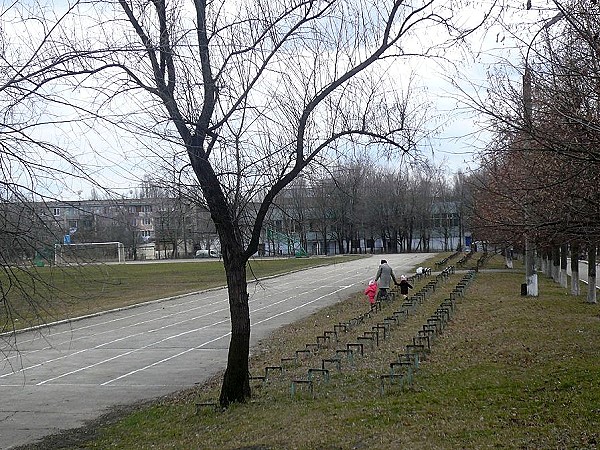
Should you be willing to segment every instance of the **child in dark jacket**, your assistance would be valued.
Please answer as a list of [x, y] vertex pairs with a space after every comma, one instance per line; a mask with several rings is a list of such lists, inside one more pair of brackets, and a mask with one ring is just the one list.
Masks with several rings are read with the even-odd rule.
[[408, 281], [406, 277], [407, 276], [402, 275], [400, 283], [398, 284], [400, 288], [400, 294], [404, 296], [404, 300], [408, 298], [408, 293], [410, 288], [411, 290], [413, 287]]

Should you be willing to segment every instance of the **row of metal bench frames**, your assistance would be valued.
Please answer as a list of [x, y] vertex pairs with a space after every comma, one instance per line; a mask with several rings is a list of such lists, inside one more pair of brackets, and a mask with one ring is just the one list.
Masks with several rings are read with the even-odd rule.
[[[293, 398], [301, 388], [307, 390], [314, 396], [314, 386], [316, 381], [328, 382], [330, 377], [330, 369], [336, 369], [341, 372], [343, 363], [353, 366], [355, 357], [364, 355], [367, 349], [373, 350], [378, 347], [380, 342], [388, 337], [393, 329], [393, 325], [398, 325], [405, 319], [436, 290], [438, 284], [444, 282], [455, 271], [452, 266], [443, 270], [413, 295], [403, 301], [400, 308], [373, 325], [370, 331], [365, 331], [353, 340], [343, 339], [351, 330], [373, 318], [394, 302], [387, 300], [378, 302], [375, 307], [346, 322], [339, 322], [332, 327], [316, 337], [316, 341], [305, 344], [305, 348], [296, 350], [293, 356], [281, 358], [281, 366], [270, 366], [264, 368], [264, 375], [251, 378], [263, 381], [267, 381], [272, 373], [283, 374], [284, 368], [289, 365], [299, 366], [306, 360], [311, 359], [325, 349], [331, 349], [331, 344], [335, 342], [335, 352], [321, 359], [321, 367], [311, 367], [307, 369], [306, 378], [297, 378], [292, 380], [290, 386], [290, 392]], [[431, 271], [420, 274], [416, 274], [409, 279], [413, 282], [430, 276]]]
[[457, 302], [463, 295], [472, 282], [477, 272], [476, 270], [468, 270], [451, 292], [448, 298], [444, 299], [432, 315], [427, 319], [410, 343], [405, 346], [404, 352], [398, 354], [397, 359], [389, 363], [389, 372], [380, 376], [380, 391], [383, 396], [387, 386], [403, 389], [412, 386], [414, 374], [418, 370], [420, 362], [424, 360], [431, 351], [433, 342], [444, 330], [449, 323], [456, 310]]
[[450, 261], [455, 258], [459, 256], [462, 252], [458, 252], [458, 251], [446, 257], [441, 260], [434, 263], [435, 267], [438, 267], [447, 266], [449, 262]]

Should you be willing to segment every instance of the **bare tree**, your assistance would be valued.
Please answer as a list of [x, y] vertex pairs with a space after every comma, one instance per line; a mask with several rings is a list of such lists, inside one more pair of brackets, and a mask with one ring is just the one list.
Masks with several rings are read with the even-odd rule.
[[[497, 136], [482, 159], [489, 164], [485, 169], [487, 181], [478, 198], [478, 219], [480, 228], [495, 229], [498, 237], [530, 250], [536, 244], [541, 251], [554, 248], [553, 257], [546, 257], [548, 270], [558, 281], [560, 269], [566, 270], [566, 262], [559, 249], [571, 243], [572, 257], [577, 258], [580, 246], [595, 248], [599, 239], [598, 196], [598, 116], [599, 112], [598, 83], [599, 76], [598, 21], [599, 6], [594, 0], [551, 1], [542, 6], [541, 19], [533, 36], [529, 33], [521, 37], [523, 66], [510, 68], [492, 78], [488, 92], [492, 94], [484, 102], [471, 99], [490, 119], [489, 124]], [[522, 74], [520, 85], [511, 74], [514, 69]], [[527, 263], [529, 284], [532, 265]]]
[[[89, 88], [84, 118], [104, 119], [142, 139], [155, 139], [155, 156], [169, 158], [173, 155], [161, 154], [161, 142], [169, 152], [176, 145], [186, 156], [219, 234], [227, 279], [231, 317], [231, 343], [220, 399], [222, 406], [249, 398], [248, 361], [250, 330], [246, 269], [247, 260], [257, 251], [261, 229], [273, 199], [304, 170], [353, 147], [373, 145], [397, 151], [411, 151], [403, 125], [402, 104], [393, 93], [402, 58], [443, 55], [448, 46], [455, 43], [472, 30], [459, 29], [460, 17], [455, 16], [461, 2], [423, 2], [347, 0], [297, 0], [238, 2], [197, 0], [189, 3], [180, 2], [120, 0], [116, 2], [74, 2], [67, 19], [54, 26], [54, 38], [42, 58], [57, 61], [53, 68], [39, 75], [38, 86], [60, 79], [63, 84], [69, 82], [80, 92]], [[42, 21], [49, 30], [54, 25], [48, 16]]]
[[[0, 17], [0, 272], [0, 332], [5, 333], [20, 328], [39, 324], [45, 318], [52, 317], [60, 306], [54, 301], [58, 291], [48, 279], [45, 267], [52, 263], [55, 242], [62, 242], [63, 237], [55, 219], [45, 204], [63, 193], [76, 191], [73, 186], [79, 179], [95, 186], [93, 179], [87, 175], [72, 154], [50, 139], [48, 131], [59, 123], [66, 123], [69, 119], [46, 114], [47, 96], [37, 83], [39, 74], [52, 68], [56, 60], [48, 61], [41, 58], [42, 50], [52, 31], [39, 25], [39, 21], [25, 13], [16, 1], [2, 6]], [[11, 334], [3, 335], [2, 342], [11, 345]]]

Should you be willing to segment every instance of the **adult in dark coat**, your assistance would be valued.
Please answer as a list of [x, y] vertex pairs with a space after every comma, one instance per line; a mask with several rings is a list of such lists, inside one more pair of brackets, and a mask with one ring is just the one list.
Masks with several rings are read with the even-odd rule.
[[394, 275], [393, 270], [389, 265], [385, 259], [382, 259], [376, 275], [375, 280], [378, 284], [379, 291], [378, 292], [378, 298], [383, 299], [387, 297], [387, 292], [390, 287], [392, 279], [395, 284], [398, 284]]

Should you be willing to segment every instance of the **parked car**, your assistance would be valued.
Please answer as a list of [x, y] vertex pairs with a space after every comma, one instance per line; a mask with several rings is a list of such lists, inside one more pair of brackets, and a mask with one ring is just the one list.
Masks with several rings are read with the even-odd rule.
[[195, 258], [211, 258], [209, 257], [215, 258], [219, 258], [221, 257], [220, 253], [216, 250], [215, 249], [212, 249], [208, 250], [197, 250], [195, 254]]

